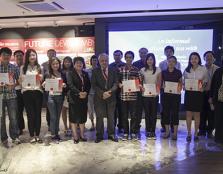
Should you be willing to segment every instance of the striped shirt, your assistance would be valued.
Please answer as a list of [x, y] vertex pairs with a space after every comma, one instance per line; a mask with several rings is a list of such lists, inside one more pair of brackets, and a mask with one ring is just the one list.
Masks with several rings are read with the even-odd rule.
[[[138, 68], [134, 66], [131, 66], [130, 68], [126, 65], [120, 68], [119, 69], [119, 82], [122, 83], [122, 81], [129, 80], [137, 79], [141, 82], [142, 77]], [[128, 92], [124, 93], [123, 90], [121, 90], [120, 97], [122, 101], [130, 101], [137, 100], [137, 96], [138, 92]]]
[[[14, 65], [10, 63], [8, 63], [8, 65], [4, 66], [6, 65], [0, 64], [0, 73], [9, 73], [10, 80], [15, 84], [19, 78], [19, 71], [18, 67], [17, 67]], [[7, 87], [3, 86], [1, 87], [0, 88], [0, 96], [1, 94], [3, 95], [3, 99], [11, 99], [16, 98], [16, 93], [15, 89], [8, 89]]]

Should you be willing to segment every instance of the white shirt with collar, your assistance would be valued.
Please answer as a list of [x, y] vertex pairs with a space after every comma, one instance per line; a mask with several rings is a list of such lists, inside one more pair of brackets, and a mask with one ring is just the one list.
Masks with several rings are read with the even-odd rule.
[[143, 76], [143, 80], [144, 78], [143, 83], [146, 84], [156, 84], [157, 82], [158, 76], [161, 72], [161, 69], [157, 67], [156, 66], [156, 71], [153, 75], [153, 70], [149, 70], [145, 71], [145, 68], [142, 68], [140, 71], [140, 72]]
[[[23, 69], [24, 66], [21, 66], [20, 71], [20, 75], [21, 77], [25, 75], [36, 75], [40, 72], [38, 72], [38, 67], [36, 65], [33, 67], [32, 68], [29, 64], [27, 68], [26, 74], [24, 74]], [[43, 92], [41, 85], [39, 85], [33, 88], [32, 86], [32, 88], [28, 87], [23, 87], [22, 85], [22, 92], [29, 90], [38, 90], [42, 92]]]
[[188, 79], [201, 80], [204, 82], [202, 83], [207, 83], [208, 81], [208, 74], [207, 69], [203, 66], [199, 65], [195, 70], [192, 68], [191, 67], [190, 72], [188, 72], [185, 70], [183, 74], [184, 79]]

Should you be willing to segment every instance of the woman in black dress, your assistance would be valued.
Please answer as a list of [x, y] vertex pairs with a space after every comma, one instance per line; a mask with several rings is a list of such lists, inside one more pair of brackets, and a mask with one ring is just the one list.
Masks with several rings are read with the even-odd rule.
[[223, 67], [222, 67], [218, 69], [217, 69], [214, 74], [212, 79], [211, 86], [210, 96], [209, 103], [212, 104], [212, 103], [214, 104], [215, 112], [215, 140], [218, 144], [219, 143], [223, 144], [223, 109], [223, 101], [219, 100], [218, 93], [219, 93], [219, 89], [223, 87], [220, 86], [223, 85]]
[[75, 57], [73, 61], [74, 67], [73, 71], [68, 72], [67, 78], [67, 82], [69, 90], [67, 96], [68, 94], [69, 110], [69, 121], [70, 121], [73, 133], [74, 142], [76, 145], [79, 141], [79, 138], [77, 132], [77, 126], [79, 123], [80, 129], [80, 140], [83, 141], [87, 141], [87, 140], [84, 136], [84, 132], [85, 124], [87, 120], [87, 112], [88, 94], [90, 90], [91, 86], [89, 78], [87, 72], [83, 71], [84, 65], [84, 59], [81, 57]]

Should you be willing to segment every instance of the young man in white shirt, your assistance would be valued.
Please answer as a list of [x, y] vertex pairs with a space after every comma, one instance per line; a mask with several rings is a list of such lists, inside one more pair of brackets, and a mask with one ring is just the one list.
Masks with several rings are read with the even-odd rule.
[[212, 138], [213, 136], [212, 131], [213, 133], [214, 127], [214, 109], [213, 104], [209, 103], [209, 99], [211, 82], [214, 73], [219, 67], [213, 63], [215, 62], [214, 54], [212, 51], [209, 51], [205, 52], [203, 57], [206, 63], [205, 64], [208, 74], [208, 82], [204, 90], [203, 109], [201, 113], [200, 123], [198, 136], [206, 136], [207, 133], [208, 138]]

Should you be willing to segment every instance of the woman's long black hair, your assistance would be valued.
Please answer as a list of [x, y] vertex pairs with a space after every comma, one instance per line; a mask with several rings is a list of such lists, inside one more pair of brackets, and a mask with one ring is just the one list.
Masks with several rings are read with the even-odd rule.
[[52, 64], [54, 61], [58, 61], [59, 65], [58, 73], [59, 71], [61, 74], [62, 69], [61, 71], [61, 62], [59, 58], [55, 57], [54, 57], [50, 60], [49, 65], [49, 74], [51, 78], [53, 76], [51, 75], [56, 76], [53, 71], [52, 66]]
[[31, 52], [35, 53], [36, 54], [36, 58], [35, 65], [37, 66], [38, 72], [39, 73], [41, 73], [41, 68], [38, 62], [37, 53], [34, 49], [28, 49], [25, 54], [25, 62], [23, 68], [23, 73], [26, 74], [28, 67], [29, 63], [29, 59]]
[[192, 52], [189, 57], [188, 65], [185, 70], [187, 70], [185, 71], [189, 73], [191, 68], [192, 68], [191, 59], [193, 55], [198, 57], [199, 59], [198, 65], [199, 65], [203, 64], [201, 62], [201, 58], [199, 54], [200, 53], [194, 52]]
[[148, 53], [146, 57], [145, 71], [147, 71], [149, 69], [149, 65], [147, 64], [147, 60], [151, 57], [153, 59], [153, 63], [152, 67], [153, 69], [153, 73], [151, 74], [155, 74], [156, 70], [156, 59], [154, 54], [152, 53]]
[[67, 70], [65, 66], [64, 64], [65, 60], [68, 60], [71, 64], [69, 69], [68, 70], [72, 70], [73, 69], [73, 65], [72, 58], [69, 56], [65, 56], [67, 57], [64, 57], [62, 65], [62, 70]]

